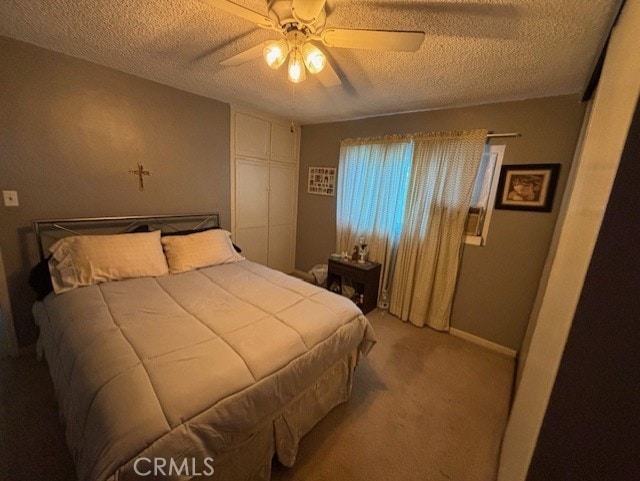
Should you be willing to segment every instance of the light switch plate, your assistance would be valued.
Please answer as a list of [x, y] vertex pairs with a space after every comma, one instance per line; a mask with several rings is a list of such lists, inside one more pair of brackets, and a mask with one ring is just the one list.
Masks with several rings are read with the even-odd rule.
[[2, 190], [3, 196], [4, 204], [6, 207], [13, 206], [19, 206], [18, 196], [17, 191], [8, 191]]

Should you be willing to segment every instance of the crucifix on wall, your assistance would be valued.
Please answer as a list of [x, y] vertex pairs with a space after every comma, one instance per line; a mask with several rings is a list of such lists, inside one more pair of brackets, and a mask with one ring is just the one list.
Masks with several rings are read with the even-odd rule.
[[149, 171], [144, 170], [142, 162], [137, 164], [137, 169], [130, 169], [128, 173], [136, 175], [139, 177], [139, 190], [142, 191], [144, 190], [144, 177], [142, 176], [148, 175], [146, 176], [151, 175], [151, 172]]

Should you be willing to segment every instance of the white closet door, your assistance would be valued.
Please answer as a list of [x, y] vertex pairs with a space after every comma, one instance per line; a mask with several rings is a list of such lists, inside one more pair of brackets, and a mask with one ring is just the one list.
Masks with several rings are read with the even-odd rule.
[[246, 114], [236, 113], [235, 120], [235, 154], [238, 155], [268, 159], [270, 153], [271, 131], [271, 126], [270, 122]]
[[269, 233], [268, 256], [268, 266], [289, 273], [294, 269], [294, 245], [296, 205], [296, 188], [297, 180], [295, 165], [271, 163], [270, 172], [269, 209]]
[[271, 159], [274, 160], [290, 163], [296, 163], [296, 148], [295, 150], [297, 134], [295, 131], [291, 133], [291, 127], [280, 124], [273, 123], [271, 126]]
[[249, 260], [267, 265], [268, 259], [269, 215], [269, 163], [240, 158], [236, 158], [236, 204], [235, 208], [236, 218], [235, 240], [237, 245], [241, 247], [243, 255]]

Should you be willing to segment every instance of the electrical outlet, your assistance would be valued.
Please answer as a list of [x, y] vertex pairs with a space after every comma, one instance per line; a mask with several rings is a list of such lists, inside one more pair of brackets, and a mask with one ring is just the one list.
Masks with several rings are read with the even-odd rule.
[[3, 190], [2, 192], [3, 194], [4, 206], [8, 207], [11, 206], [19, 206], [18, 196], [17, 191], [7, 191]]

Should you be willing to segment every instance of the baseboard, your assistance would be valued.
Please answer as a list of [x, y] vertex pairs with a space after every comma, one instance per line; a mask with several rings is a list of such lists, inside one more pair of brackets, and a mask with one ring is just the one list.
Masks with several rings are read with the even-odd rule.
[[449, 333], [454, 336], [468, 341], [486, 348], [493, 351], [511, 358], [515, 359], [517, 352], [514, 350], [501, 345], [471, 334], [464, 331], [459, 330], [455, 328], [450, 328]]

